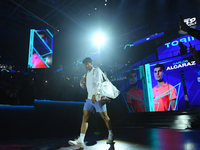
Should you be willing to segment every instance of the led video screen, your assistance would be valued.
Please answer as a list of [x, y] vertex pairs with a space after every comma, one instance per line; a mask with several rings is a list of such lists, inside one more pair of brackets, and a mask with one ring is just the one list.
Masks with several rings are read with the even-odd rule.
[[[120, 101], [122, 102], [126, 109], [128, 113], [144, 112], [163, 111], [172, 111], [188, 109], [200, 108], [200, 65], [195, 62], [191, 54], [186, 54], [188, 55], [179, 56], [172, 58], [143, 65], [134, 68], [130, 68], [122, 72], [115, 76], [115, 78], [111, 80], [117, 86], [121, 93]], [[141, 72], [145, 72], [142, 75]]]
[[149, 101], [153, 103], [154, 107], [154, 111], [169, 111], [186, 109], [187, 107], [187, 103], [189, 104], [188, 108], [196, 108], [200, 106], [199, 95], [198, 90], [197, 90], [200, 84], [198, 80], [198, 76], [200, 72], [199, 66], [194, 60], [190, 53], [187, 55], [181, 56], [169, 59], [163, 61], [155, 62], [150, 64], [150, 71], [151, 85], [147, 84], [148, 87], [149, 85], [152, 89], [152, 96], [153, 94], [152, 100]]
[[[129, 69], [124, 72], [121, 73], [114, 77], [114, 79], [110, 80], [115, 84], [116, 84], [121, 93], [120, 99], [125, 108], [128, 113], [141, 112], [145, 112], [145, 108], [143, 92], [143, 87], [142, 82], [140, 79], [140, 75], [139, 68], [137, 67], [135, 68]], [[115, 83], [117, 82], [118, 84]]]
[[39, 30], [31, 29], [30, 33], [29, 50], [28, 64], [28, 68], [36, 68], [34, 69], [41, 68], [50, 68], [52, 64], [53, 52], [53, 36], [49, 30], [48, 29], [44, 30]]

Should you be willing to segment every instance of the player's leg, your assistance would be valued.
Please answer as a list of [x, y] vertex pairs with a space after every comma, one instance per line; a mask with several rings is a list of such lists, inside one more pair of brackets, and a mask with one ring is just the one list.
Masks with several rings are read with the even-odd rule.
[[107, 113], [107, 111], [103, 112], [100, 113], [100, 114], [103, 119], [104, 120], [106, 125], [108, 129], [108, 130], [112, 130], [111, 123], [110, 119]]
[[88, 110], [83, 110], [83, 115], [82, 120], [81, 129], [80, 133], [85, 134], [86, 134], [86, 132], [88, 128], [88, 121], [90, 116], [92, 112]]
[[106, 125], [108, 129], [109, 134], [107, 144], [112, 144], [114, 139], [114, 136], [112, 132], [111, 122], [109, 117], [108, 116], [107, 112], [106, 103], [95, 102], [94, 105], [97, 113], [98, 111], [105, 122]]
[[69, 142], [68, 143], [73, 146], [76, 146], [82, 148], [84, 147], [84, 140], [86, 132], [88, 128], [88, 121], [91, 114], [94, 110], [94, 106], [92, 106], [92, 104], [91, 100], [87, 99], [85, 105], [84, 103], [83, 114], [81, 128], [80, 135], [78, 139], [73, 140], [69, 140]]
[[107, 113], [107, 111], [103, 112], [100, 113], [100, 114], [103, 119], [104, 120], [106, 125], [108, 129], [109, 134], [108, 137], [107, 144], [113, 144], [114, 136], [112, 130], [111, 121]]

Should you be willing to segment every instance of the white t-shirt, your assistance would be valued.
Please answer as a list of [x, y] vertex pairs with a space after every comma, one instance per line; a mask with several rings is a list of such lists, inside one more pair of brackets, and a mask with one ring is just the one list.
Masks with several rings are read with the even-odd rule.
[[101, 92], [99, 92], [100, 88], [100, 83], [104, 82], [103, 81], [103, 75], [102, 77], [103, 72], [99, 69], [101, 68], [93, 68], [92, 70], [87, 72], [86, 80], [86, 84], [88, 95], [88, 99], [92, 99], [92, 95], [96, 95]]

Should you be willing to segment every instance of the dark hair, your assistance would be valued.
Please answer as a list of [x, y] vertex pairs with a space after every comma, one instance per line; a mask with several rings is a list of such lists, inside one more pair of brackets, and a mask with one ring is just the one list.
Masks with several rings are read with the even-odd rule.
[[165, 73], [165, 66], [162, 64], [156, 64], [154, 67], [154, 69], [160, 67], [161, 67], [161, 68]]
[[83, 60], [83, 64], [91, 63], [92, 61], [93, 60], [89, 57], [87, 57]]
[[128, 72], [128, 77], [130, 77], [130, 73], [131, 74], [135, 73], [137, 77], [137, 72], [134, 70], [132, 70]]

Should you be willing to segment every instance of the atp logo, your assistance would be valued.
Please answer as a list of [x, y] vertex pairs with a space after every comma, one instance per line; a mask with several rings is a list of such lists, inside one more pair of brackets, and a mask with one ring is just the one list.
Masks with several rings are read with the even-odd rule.
[[197, 24], [196, 18], [194, 17], [192, 18], [190, 18], [184, 19], [184, 22], [189, 26], [193, 26]]

